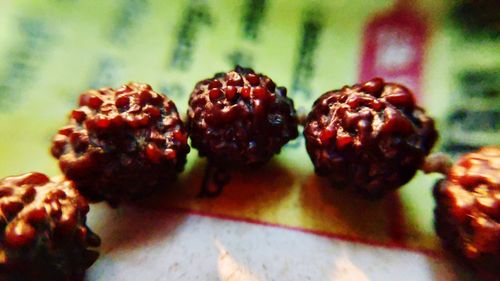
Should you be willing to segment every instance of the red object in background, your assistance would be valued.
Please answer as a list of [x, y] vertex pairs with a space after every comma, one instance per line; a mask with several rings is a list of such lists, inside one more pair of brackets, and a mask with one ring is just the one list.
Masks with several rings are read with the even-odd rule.
[[359, 77], [360, 82], [367, 81], [377, 76], [383, 78], [387, 81], [400, 83], [406, 86], [414, 92], [418, 102], [422, 102], [421, 83], [425, 44], [427, 35], [427, 25], [423, 17], [405, 1], [399, 1], [394, 8], [387, 12], [376, 16], [365, 27]]
[[[422, 103], [424, 97], [421, 91], [421, 82], [424, 59], [425, 44], [427, 37], [427, 24], [424, 18], [411, 6], [411, 1], [398, 0], [393, 9], [373, 17], [365, 26], [360, 66], [359, 82], [367, 81], [375, 77], [382, 77], [385, 81], [401, 83], [412, 90], [418, 103]], [[390, 221], [388, 232], [393, 241], [397, 243], [403, 243], [407, 237], [405, 227], [405, 217], [401, 200], [398, 193], [392, 193], [389, 197], [390, 203], [387, 211]]]

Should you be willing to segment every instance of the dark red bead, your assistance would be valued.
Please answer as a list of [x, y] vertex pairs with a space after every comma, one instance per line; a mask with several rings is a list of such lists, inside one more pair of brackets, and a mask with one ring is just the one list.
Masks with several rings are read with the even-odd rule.
[[381, 78], [376, 78], [364, 83], [355, 85], [351, 87], [346, 86], [339, 90], [330, 91], [324, 94], [316, 100], [312, 109], [307, 118], [304, 130], [307, 150], [318, 175], [329, 178], [333, 186], [347, 189], [369, 198], [379, 198], [407, 183], [415, 174], [432, 148], [437, 138], [434, 122], [422, 109], [403, 99], [396, 99], [393, 104], [386, 97], [398, 97], [403, 93], [407, 93], [411, 100], [412, 94], [402, 85], [391, 83], [385, 83]]
[[223, 94], [221, 90], [220, 89], [214, 88], [209, 91], [209, 97], [212, 102], [219, 100], [220, 96], [221, 98]]
[[85, 112], [81, 110], [73, 110], [71, 114], [72, 118], [76, 120], [76, 121], [80, 123], [85, 120], [86, 116]]
[[261, 87], [255, 87], [253, 90], [253, 91], [255, 98], [260, 99], [265, 99], [269, 97], [267, 90]]
[[243, 86], [243, 81], [240, 74], [236, 72], [232, 71], [234, 72], [229, 72], [227, 75], [228, 78], [226, 83], [228, 87], [229, 86]]
[[[293, 103], [290, 99], [283, 95], [281, 90], [274, 92], [274, 87], [263, 87], [259, 85], [275, 85], [268, 77], [262, 74], [258, 74], [247, 68], [238, 67], [224, 75], [217, 75], [210, 79], [206, 79], [196, 84], [189, 101], [188, 118], [192, 146], [198, 149], [201, 156], [207, 156], [210, 162], [221, 167], [234, 167], [252, 165], [258, 165], [266, 162], [275, 154], [289, 141], [297, 137], [297, 119]], [[219, 99], [218, 88], [208, 90], [203, 81], [211, 81], [218, 80], [227, 87], [222, 88], [226, 99]], [[205, 102], [208, 100], [217, 101], [217, 103]]]
[[[22, 175], [0, 179], [0, 194], [5, 195], [0, 198], [0, 214], [2, 218], [0, 228], [2, 240], [1, 249], [3, 257], [0, 275], [0, 280], [38, 280], [42, 281], [57, 280], [75, 280], [83, 275], [86, 269], [92, 265], [93, 260], [88, 260], [87, 255], [91, 253], [97, 258], [98, 254], [92, 248], [100, 245], [87, 243], [88, 236], [98, 237], [88, 229], [85, 223], [86, 219], [85, 215], [88, 210], [88, 205], [84, 198], [80, 195], [71, 182], [63, 180], [51, 181], [46, 175], [39, 173], [30, 173]], [[86, 229], [83, 239], [75, 240], [74, 233], [79, 229]], [[66, 227], [67, 231], [61, 234], [58, 230], [66, 221], [72, 221]], [[49, 216], [56, 206], [59, 216]], [[64, 194], [64, 196], [54, 196], [58, 194]]]
[[225, 95], [227, 99], [227, 100], [231, 101], [235, 98], [237, 93], [237, 89], [235, 87], [231, 86], [230, 86], [225, 89]]
[[216, 79], [212, 80], [209, 84], [208, 89], [211, 89], [218, 88], [222, 87], [222, 85], [220, 81]]
[[130, 102], [130, 97], [126, 95], [123, 95], [116, 98], [115, 103], [116, 107], [121, 108], [129, 106]]
[[320, 131], [319, 135], [319, 139], [322, 144], [329, 144], [331, 139], [335, 136], [335, 131], [334, 131], [330, 129], [326, 128], [321, 131]]
[[385, 83], [383, 79], [376, 77], [378, 78], [373, 78], [372, 80], [365, 82], [362, 86], [362, 90], [367, 93], [377, 97], [379, 97], [385, 85]]
[[250, 84], [252, 86], [256, 86], [260, 84], [260, 78], [255, 74], [247, 74], [249, 75], [245, 75], [247, 76], [245, 77]]
[[93, 109], [96, 109], [100, 107], [103, 102], [102, 99], [96, 96], [92, 95], [91, 94], [88, 98], [86, 105]]
[[[81, 95], [82, 107], [74, 110], [71, 119], [80, 120], [79, 111], [85, 112], [86, 116], [82, 126], [73, 125], [54, 137], [51, 153], [59, 160], [59, 166], [67, 178], [73, 180], [81, 193], [90, 200], [96, 202], [105, 200], [115, 205], [124, 200], [133, 200], [173, 181], [184, 167], [189, 147], [186, 141], [174, 141], [164, 138], [177, 132], [186, 136], [186, 131], [175, 106], [167, 97], [153, 91], [148, 84], [130, 83], [117, 89], [105, 88], [98, 91], [91, 90]], [[100, 102], [94, 104], [92, 110], [86, 108], [91, 101], [92, 96], [99, 96]], [[52, 217], [61, 215], [56, 205], [51, 213]], [[74, 222], [68, 220], [61, 231]], [[170, 150], [176, 151], [173, 155]], [[75, 121], [70, 120], [70, 125]]]
[[242, 89], [241, 87], [241, 93], [240, 93], [243, 99], [247, 99], [247, 101], [250, 97], [251, 88], [247, 87], [243, 87]]
[[434, 210], [436, 231], [446, 247], [450, 249], [483, 275], [500, 276], [500, 227], [500, 147], [485, 147], [473, 152], [463, 155], [450, 169], [445, 179], [441, 179], [435, 184], [433, 192], [436, 202], [436, 206]]

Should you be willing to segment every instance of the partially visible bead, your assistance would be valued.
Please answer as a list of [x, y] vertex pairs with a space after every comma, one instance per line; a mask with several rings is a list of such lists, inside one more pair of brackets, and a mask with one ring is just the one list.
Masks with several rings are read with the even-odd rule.
[[445, 179], [440, 180], [435, 184], [433, 192], [436, 202], [436, 206], [434, 211], [436, 232], [446, 246], [463, 257], [477, 269], [494, 276], [500, 276], [500, 228], [500, 165], [494, 165], [493, 163], [500, 161], [500, 147], [487, 147], [464, 155], [452, 166]]
[[[92, 238], [86, 233], [79, 239], [75, 239], [76, 229], [87, 229], [85, 216], [88, 205], [84, 198], [75, 190], [72, 182], [62, 181], [51, 181], [46, 175], [39, 173], [28, 173], [21, 175], [0, 179], [0, 194], [4, 194], [0, 199], [0, 207], [2, 215], [0, 226], [2, 241], [0, 245], [0, 250], [4, 256], [0, 273], [0, 280], [38, 280], [42, 281], [63, 280], [74, 280], [82, 275], [98, 256], [97, 252], [93, 251], [89, 248], [99, 246], [99, 243], [92, 244], [88, 242], [90, 239], [99, 240], [98, 238]], [[54, 209], [54, 205], [58, 208], [59, 216], [49, 216], [47, 209]], [[90, 261], [87, 257], [87, 253], [93, 253], [94, 259]], [[60, 233], [61, 228], [66, 230]]]

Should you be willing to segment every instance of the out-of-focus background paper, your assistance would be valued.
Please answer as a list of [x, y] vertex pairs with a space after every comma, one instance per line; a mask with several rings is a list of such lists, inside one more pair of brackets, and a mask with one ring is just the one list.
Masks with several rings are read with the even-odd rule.
[[[188, 95], [196, 82], [239, 64], [267, 74], [279, 85], [286, 86], [297, 107], [306, 113], [320, 94], [376, 75], [405, 84], [415, 91], [418, 100], [436, 120], [441, 136], [436, 149], [456, 155], [483, 145], [499, 144], [500, 110], [500, 39], [498, 4], [493, 1], [324, 1], [244, 0], [240, 1], [63, 0], [17, 1], [1, 0], [0, 8], [0, 177], [31, 171], [59, 175], [57, 164], [48, 151], [52, 136], [65, 122], [67, 114], [76, 104], [77, 96], [88, 88], [116, 87], [128, 81], [146, 82], [173, 99], [182, 113], [186, 111]], [[88, 280], [140, 280], [184, 280], [431, 280], [452, 280], [463, 274], [449, 263], [433, 230], [431, 189], [438, 176], [419, 174], [401, 190], [380, 202], [366, 202], [344, 192], [330, 189], [326, 182], [315, 176], [305, 149], [303, 137], [298, 138], [285, 147], [271, 163], [256, 171], [237, 172], [220, 197], [213, 199], [196, 198], [205, 162], [192, 150], [185, 171], [175, 185], [138, 205], [111, 210], [104, 204], [93, 205], [89, 225], [104, 238], [100, 259], [90, 270]]]

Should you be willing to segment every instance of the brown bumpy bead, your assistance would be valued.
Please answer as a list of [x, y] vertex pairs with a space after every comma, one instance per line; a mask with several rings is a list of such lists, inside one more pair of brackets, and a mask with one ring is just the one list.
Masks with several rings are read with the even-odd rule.
[[450, 169], [446, 178], [437, 182], [434, 188], [434, 196], [436, 200], [435, 217], [435, 225], [437, 233], [442, 239], [446, 246], [463, 256], [481, 271], [496, 277], [500, 277], [500, 147], [487, 147], [465, 155]]
[[279, 153], [281, 148], [289, 141], [296, 138], [298, 134], [296, 113], [293, 105], [293, 101], [286, 96], [286, 89], [282, 87], [276, 87], [275, 83], [267, 76], [255, 73], [252, 69], [239, 67], [229, 72], [217, 74], [212, 78], [201, 81], [196, 85], [189, 99], [188, 120], [188, 126], [193, 147], [198, 149], [200, 155], [208, 158], [211, 163], [226, 168], [239, 166], [258, 165], [265, 163], [275, 154]]
[[130, 200], [147, 195], [160, 185], [170, 183], [184, 167], [189, 149], [186, 130], [178, 114], [175, 104], [165, 96], [156, 92], [148, 84], [128, 83], [117, 89], [105, 88], [98, 90], [90, 90], [80, 95], [79, 107], [71, 112], [68, 125], [59, 130], [53, 140], [52, 155], [58, 159], [60, 167], [66, 177], [74, 181], [80, 192], [92, 202], [106, 200], [114, 206], [123, 200]]
[[86, 215], [89, 210], [88, 204], [70, 181], [52, 181], [42, 173], [28, 173], [18, 176], [8, 177], [0, 180], [0, 223], [1, 227], [0, 246], [0, 280], [17, 281], [33, 280], [48, 281], [60, 281], [81, 280], [86, 269], [91, 266], [98, 257], [98, 253], [90, 248], [99, 246], [101, 240], [86, 226]]
[[434, 122], [420, 107], [416, 106], [413, 94], [404, 86], [393, 83], [387, 83], [378, 77], [367, 82], [350, 87], [346, 86], [339, 90], [329, 91], [316, 100], [307, 118], [304, 130], [307, 150], [318, 175], [329, 178], [334, 186], [351, 190], [367, 198], [379, 198], [409, 181], [420, 167], [433, 146], [437, 138]]

